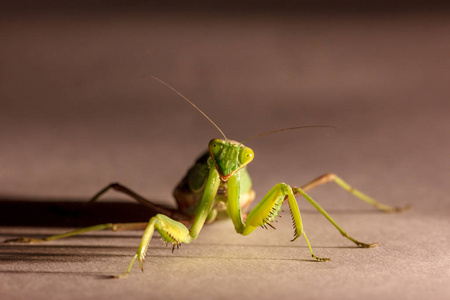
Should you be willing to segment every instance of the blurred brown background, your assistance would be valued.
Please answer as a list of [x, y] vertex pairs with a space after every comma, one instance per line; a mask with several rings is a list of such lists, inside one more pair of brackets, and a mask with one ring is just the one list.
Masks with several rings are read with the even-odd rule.
[[[259, 199], [278, 181], [298, 186], [325, 172], [335, 172], [363, 191], [384, 202], [397, 205], [413, 203], [413, 211], [399, 215], [381, 215], [331, 185], [310, 193], [350, 232], [366, 240], [379, 240], [383, 247], [369, 250], [355, 249], [299, 198], [306, 229], [317, 254], [334, 258], [332, 263], [318, 264], [301, 261], [309, 258], [304, 241], [289, 244], [290, 226], [283, 223], [276, 232], [257, 232], [247, 239], [236, 235], [228, 221], [205, 228], [197, 241], [172, 256], [161, 247], [150, 248], [148, 272], [133, 274], [133, 280], [116, 283], [96, 280], [98, 275], [121, 272], [139, 242], [139, 232], [130, 237], [100, 233], [96, 239], [70, 239], [45, 246], [0, 245], [0, 295], [2, 299], [50, 299], [45, 291], [52, 282], [54, 299], [78, 297], [101, 299], [115, 295], [149, 299], [175, 297], [183, 285], [185, 298], [206, 296], [218, 298], [297, 298], [300, 294], [309, 299], [403, 298], [418, 299], [425, 296], [444, 300], [450, 293], [445, 281], [449, 279], [449, 196], [450, 70], [450, 14], [447, 6], [441, 2], [403, 1], [347, 1], [336, 3], [332, 1], [156, 1], [80, 1], [62, 4], [58, 1], [17, 1], [0, 3], [0, 171], [1, 235], [5, 238], [62, 231], [47, 227], [62, 214], [44, 205], [54, 201], [69, 209], [86, 200], [106, 184], [117, 180], [155, 201], [173, 206], [170, 192], [211, 138], [220, 137], [216, 129], [179, 97], [146, 75], [151, 74], [168, 82], [203, 109], [230, 138], [239, 140], [274, 129], [303, 125], [335, 125], [337, 129], [308, 129], [269, 136], [249, 142], [256, 155], [250, 168]], [[140, 219], [147, 219], [147, 212], [129, 202], [112, 207], [103, 203], [89, 215], [89, 222], [99, 214], [103, 223], [113, 214], [116, 221], [128, 221], [137, 210]], [[76, 216], [66, 216], [63, 208], [63, 222], [52, 224], [70, 226]], [[282, 282], [280, 289], [270, 289], [266, 282]], [[121, 195], [111, 193], [105, 198], [125, 200]], [[33, 228], [12, 226], [39, 225]], [[123, 218], [117, 212], [128, 211]], [[26, 281], [30, 288], [21, 288]]]

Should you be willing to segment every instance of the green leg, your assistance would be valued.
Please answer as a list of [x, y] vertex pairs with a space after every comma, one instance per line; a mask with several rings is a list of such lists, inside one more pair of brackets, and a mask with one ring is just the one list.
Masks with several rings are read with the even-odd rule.
[[[117, 278], [121, 278], [125, 277], [129, 274], [136, 259], [138, 259], [141, 270], [143, 270], [143, 265], [150, 241], [155, 230], [160, 234], [162, 239], [167, 243], [172, 243], [172, 251], [183, 243], [189, 243], [197, 237], [208, 218], [213, 219], [216, 213], [212, 209], [215, 203], [215, 197], [220, 184], [220, 178], [212, 160], [209, 163], [210, 170], [208, 179], [206, 183], [202, 199], [198, 207], [192, 227], [189, 229], [181, 223], [163, 214], [158, 214], [150, 219], [149, 223], [134, 223], [114, 224], [110, 223], [93, 226], [72, 231], [62, 234], [52, 236], [41, 239], [24, 238], [5, 241], [8, 242], [14, 242], [35, 243], [54, 240], [76, 235], [86, 232], [106, 229], [119, 230], [145, 229], [141, 242], [136, 253], [133, 257], [125, 273], [112, 277]], [[112, 187], [108, 186], [95, 195], [90, 204]]]
[[197, 237], [208, 217], [214, 217], [214, 212], [211, 212], [214, 205], [214, 201], [220, 182], [220, 178], [217, 171], [214, 166], [212, 161], [210, 161], [210, 170], [208, 179], [206, 183], [202, 199], [198, 208], [196, 214], [192, 227], [189, 229], [183, 224], [163, 214], [158, 214], [154, 217], [151, 218], [145, 230], [136, 254], [133, 258], [127, 270], [124, 274], [118, 276], [115, 278], [121, 278], [128, 275], [136, 258], [138, 259], [141, 270], [143, 271], [143, 266], [149, 244], [150, 243], [155, 230], [159, 233], [161, 237], [167, 244], [172, 243], [172, 252], [183, 243], [189, 243]]
[[6, 243], [37, 243], [50, 241], [64, 238], [68, 237], [82, 234], [86, 232], [96, 231], [109, 229], [113, 231], [134, 230], [139, 230], [144, 229], [147, 223], [109, 223], [92, 226], [71, 231], [61, 234], [50, 236], [43, 238], [38, 239], [36, 238], [28, 238], [26, 237], [22, 238], [12, 239], [4, 241]]
[[129, 274], [131, 270], [134, 263], [134, 262], [138, 256], [138, 254], [135, 254], [133, 257], [133, 258], [129, 264], [129, 265], [125, 273], [118, 275], [114, 275], [110, 277], [112, 278], [118, 279], [125, 278], [129, 275]]
[[[408, 210], [412, 206], [408, 205], [403, 207], [394, 207], [387, 205], [381, 203], [372, 198], [353, 188], [342, 179], [336, 175], [331, 173], [327, 173], [313, 180], [300, 188], [305, 192], [326, 183], [330, 182], [334, 182], [342, 188], [360, 199], [368, 203], [381, 210], [389, 213], [393, 213], [400, 212]], [[295, 188], [293, 188], [295, 194], [302, 194], [296, 192]]]
[[228, 212], [237, 232], [243, 235], [247, 235], [253, 232], [258, 227], [262, 227], [267, 229], [267, 226], [274, 227], [270, 224], [274, 221], [280, 210], [285, 198], [288, 199], [294, 230], [294, 236], [292, 242], [303, 234], [310, 250], [312, 257], [319, 261], [326, 261], [331, 259], [317, 257], [314, 253], [307, 237], [303, 229], [301, 215], [293, 192], [290, 186], [284, 183], [280, 183], [274, 186], [248, 215], [244, 224], [239, 208], [239, 174], [236, 174], [228, 179], [228, 198], [229, 204]]
[[[82, 234], [86, 232], [96, 231], [109, 229], [113, 231], [134, 230], [140, 230], [146, 228], [147, 223], [117, 223], [116, 224], [110, 223], [102, 224], [88, 227], [79, 229], [61, 234], [50, 236], [43, 238], [39, 239], [33, 238], [20, 238], [16, 239], [6, 240], [5, 243], [37, 243], [50, 241], [64, 238], [78, 235]], [[125, 273], [117, 276], [111, 276], [114, 278], [123, 278], [127, 276], [131, 269], [134, 262], [138, 255], [136, 254], [129, 265]]]
[[360, 199], [368, 203], [381, 210], [389, 213], [400, 212], [410, 209], [409, 205], [402, 207], [394, 207], [383, 204], [357, 190], [353, 188], [347, 183], [335, 174], [327, 173], [317, 178], [305, 185], [300, 188], [293, 187], [293, 191], [295, 195], [302, 195], [306, 199], [335, 226], [342, 235], [350, 240], [360, 247], [364, 247], [368, 248], [375, 247], [379, 245], [379, 243], [371, 243], [369, 244], [360, 242], [348, 235], [331, 217], [320, 205], [309, 196], [306, 192], [307, 191], [326, 183], [330, 182], [334, 182], [342, 188]]
[[214, 222], [216, 220], [218, 213], [219, 212], [215, 209], [213, 209], [208, 215], [206, 220], [206, 224], [210, 224]]
[[160, 234], [162, 239], [168, 244], [171, 243], [172, 245], [172, 252], [182, 244], [180, 243], [190, 243], [192, 240], [190, 233], [186, 226], [181, 223], [161, 214], [155, 215], [157, 216], [151, 218], [146, 228], [142, 237], [141, 242], [137, 251], [137, 256], [141, 270], [143, 271], [143, 264], [147, 253], [148, 247], [153, 235], [154, 229]]
[[331, 217], [322, 207], [307, 194], [300, 188], [293, 187], [293, 191], [295, 194], [299, 194], [303, 196], [309, 202], [323, 215], [335, 226], [342, 235], [353, 242], [358, 246], [365, 248], [371, 248], [379, 246], [378, 242], [367, 244], [369, 243], [363, 243], [358, 241], [346, 233]]
[[319, 261], [327, 261], [332, 259], [326, 258], [321, 258], [314, 255], [312, 248], [305, 232], [303, 230], [303, 235], [306, 241], [312, 256], [314, 258]]

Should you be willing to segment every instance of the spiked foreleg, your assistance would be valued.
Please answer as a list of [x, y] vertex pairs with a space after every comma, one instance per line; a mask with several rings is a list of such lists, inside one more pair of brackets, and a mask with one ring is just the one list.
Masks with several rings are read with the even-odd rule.
[[189, 243], [197, 237], [209, 215], [214, 205], [214, 200], [220, 184], [220, 178], [217, 171], [214, 166], [213, 162], [210, 159], [209, 164], [210, 169], [208, 179], [206, 183], [202, 199], [197, 209], [196, 215], [192, 227], [189, 229], [181, 223], [172, 219], [165, 215], [159, 214], [151, 218], [145, 230], [138, 248], [137, 252], [130, 263], [127, 270], [124, 274], [114, 277], [119, 278], [124, 277], [128, 275], [136, 258], [138, 259], [141, 270], [143, 271], [143, 265], [151, 239], [155, 230], [160, 234], [162, 239], [167, 244], [172, 243], [172, 251], [183, 243]]
[[172, 243], [172, 253], [175, 247], [179, 247], [181, 243], [188, 243], [192, 240], [189, 235], [189, 231], [186, 226], [179, 222], [175, 221], [164, 215], [159, 214], [152, 218], [151, 218], [148, 224], [142, 237], [140, 245], [137, 251], [137, 256], [141, 270], [143, 271], [143, 265], [148, 248], [150, 242], [153, 235], [155, 228], [161, 236], [162, 240], [167, 244]]
[[300, 211], [292, 189], [289, 185], [282, 183], [275, 185], [258, 204], [248, 215], [244, 224], [239, 208], [239, 175], [237, 174], [228, 179], [228, 212], [235, 226], [236, 231], [243, 235], [247, 235], [253, 232], [258, 227], [268, 228], [266, 226], [273, 227], [272, 223], [278, 215], [285, 198], [287, 197], [292, 218], [294, 230], [294, 237], [291, 241], [295, 240], [303, 234], [310, 250], [312, 257], [320, 261], [326, 261], [330, 259], [317, 257], [314, 253], [307, 237], [303, 229], [302, 221]]
[[[287, 194], [286, 184], [280, 183], [273, 187], [258, 204], [248, 215], [243, 229], [240, 233], [247, 236], [249, 234], [258, 227], [262, 227], [267, 229], [267, 226], [272, 227], [271, 223], [275, 220], [280, 210], [284, 199]], [[294, 207], [290, 206], [291, 210], [293, 209], [297, 211], [293, 216], [294, 231], [294, 239], [302, 234], [303, 227], [298, 207], [295, 202]]]
[[160, 234], [163, 241], [165, 241], [167, 246], [170, 242], [172, 245], [172, 253], [175, 247], [179, 247], [182, 242], [188, 243], [192, 240], [189, 236], [189, 231], [186, 226], [181, 223], [174, 220], [162, 214], [159, 214], [151, 218], [146, 227], [136, 254], [133, 257], [125, 273], [112, 277], [115, 278], [122, 278], [127, 277], [131, 270], [135, 260], [138, 259], [140, 268], [143, 272], [143, 265], [148, 249], [150, 243], [155, 230]]

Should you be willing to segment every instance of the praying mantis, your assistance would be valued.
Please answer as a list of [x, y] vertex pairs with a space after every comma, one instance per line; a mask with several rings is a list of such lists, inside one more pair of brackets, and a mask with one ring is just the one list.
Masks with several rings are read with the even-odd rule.
[[[223, 138], [216, 138], [211, 140], [208, 145], [208, 150], [198, 158], [175, 189], [174, 194], [177, 204], [177, 209], [172, 209], [153, 203], [120, 183], [113, 183], [100, 190], [88, 203], [93, 203], [109, 190], [113, 190], [126, 194], [138, 202], [152, 209], [157, 214], [144, 223], [107, 223], [79, 229], [64, 233], [42, 238], [20, 238], [4, 241], [10, 243], [33, 243], [46, 242], [77, 235], [87, 232], [106, 229], [114, 231], [125, 230], [144, 230], [140, 244], [124, 274], [112, 276], [114, 278], [123, 278], [128, 276], [137, 258], [142, 272], [147, 251], [155, 230], [166, 244], [172, 244], [172, 252], [183, 244], [188, 244], [197, 238], [205, 223], [212, 223], [219, 215], [226, 214], [231, 220], [237, 233], [245, 236], [250, 234], [259, 227], [267, 229], [274, 228], [272, 222], [278, 217], [283, 203], [287, 202], [292, 220], [294, 232], [293, 241], [303, 235], [313, 259], [324, 262], [331, 258], [318, 257], [314, 253], [303, 226], [300, 210], [297, 203], [296, 196], [302, 196], [324, 216], [344, 237], [355, 243], [358, 247], [369, 248], [377, 247], [379, 243], [366, 243], [359, 241], [346, 233], [335, 221], [307, 192], [312, 189], [329, 182], [333, 182], [351, 194], [380, 210], [390, 213], [407, 210], [410, 206], [394, 207], [383, 204], [355, 189], [338, 176], [331, 173], [327, 173], [300, 187], [291, 186], [285, 183], [277, 183], [247, 215], [245, 212], [255, 198], [255, 194], [247, 167], [255, 157], [252, 149], [239, 142], [227, 138], [221, 129], [198, 107], [174, 88], [162, 80], [152, 76], [156, 80], [180, 96], [196, 109], [217, 128]], [[257, 137], [282, 131], [307, 127], [332, 127], [330, 126], [300, 126], [292, 128], [287, 128], [262, 134]]]

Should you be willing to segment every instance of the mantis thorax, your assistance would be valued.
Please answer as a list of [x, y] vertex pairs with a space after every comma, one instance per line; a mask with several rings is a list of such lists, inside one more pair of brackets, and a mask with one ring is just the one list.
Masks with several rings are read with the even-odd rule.
[[208, 147], [211, 157], [220, 176], [221, 180], [225, 181], [231, 176], [243, 168], [252, 161], [254, 157], [254, 153], [251, 148], [247, 147], [240, 143], [233, 140], [212, 139], [209, 143]]

